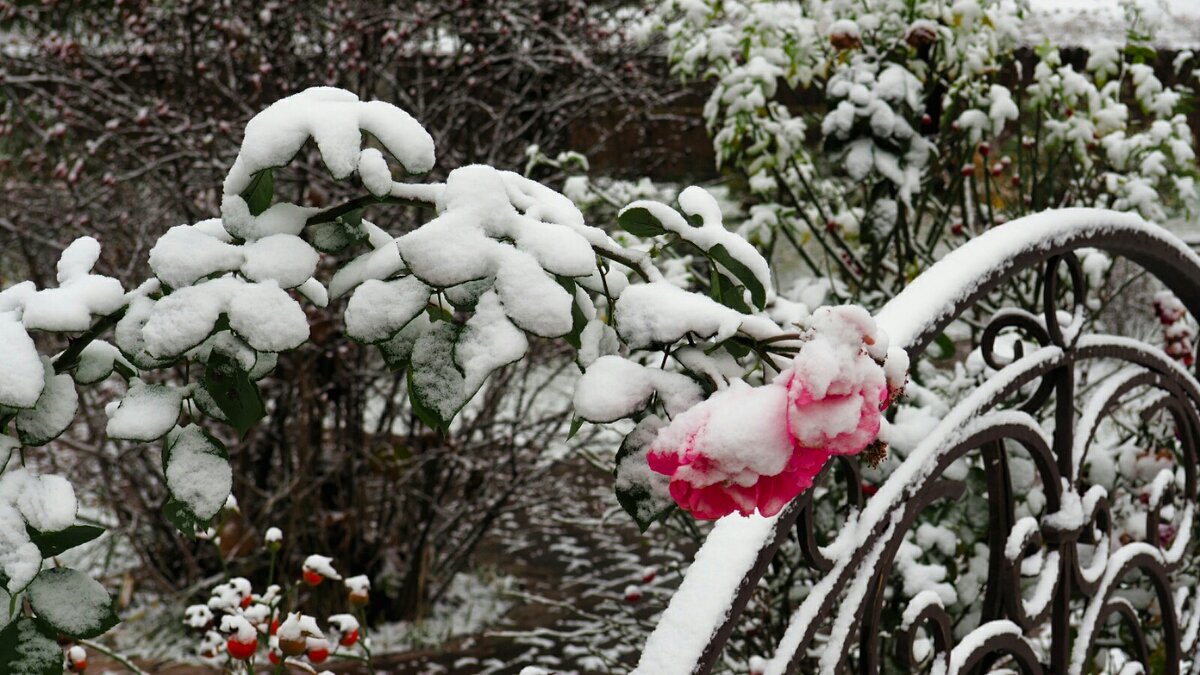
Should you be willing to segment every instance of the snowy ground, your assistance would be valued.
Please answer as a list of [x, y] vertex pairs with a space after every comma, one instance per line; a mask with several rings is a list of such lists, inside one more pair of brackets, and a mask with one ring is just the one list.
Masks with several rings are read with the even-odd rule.
[[[666, 549], [652, 537], [643, 537], [625, 513], [619, 512], [611, 490], [611, 477], [581, 462], [565, 462], [556, 480], [546, 482], [547, 491], [520, 513], [506, 515], [480, 547], [474, 574], [460, 578], [431, 618], [417, 625], [401, 623], [376, 628], [377, 675], [514, 674], [529, 665], [539, 665], [561, 675], [587, 675], [627, 671], [633, 666], [651, 626], [650, 620], [663, 608], [678, 580], [681, 566], [692, 557], [687, 551]], [[220, 671], [178, 658], [139, 663], [150, 672], [177, 675], [203, 675]], [[93, 658], [94, 673], [127, 672], [101, 659]], [[336, 673], [367, 673], [353, 663], [325, 664]], [[635, 602], [626, 601], [626, 590], [637, 585], [642, 597]], [[186, 641], [165, 649], [179, 654], [188, 647]], [[651, 583], [642, 583], [648, 567], [657, 572]]]

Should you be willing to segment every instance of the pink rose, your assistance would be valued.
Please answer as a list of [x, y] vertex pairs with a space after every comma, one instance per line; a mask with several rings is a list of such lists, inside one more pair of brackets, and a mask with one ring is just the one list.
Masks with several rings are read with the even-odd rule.
[[659, 432], [646, 455], [649, 466], [656, 472], [670, 476], [669, 493], [676, 503], [699, 519], [715, 519], [736, 511], [747, 516], [757, 510], [765, 515], [773, 515], [810, 484], [828, 456], [819, 458], [793, 452], [791, 440], [787, 432], [787, 389], [777, 383], [755, 388], [736, 380], [731, 386], [681, 414]]
[[774, 515], [810, 485], [831, 456], [858, 454], [877, 437], [881, 423], [881, 409], [886, 406], [890, 393], [883, 368], [870, 353], [886, 349], [876, 341], [874, 322], [864, 310], [847, 306], [818, 311], [814, 317], [812, 334], [796, 356], [792, 366], [772, 383], [754, 388], [739, 381], [676, 417], [659, 432], [646, 454], [650, 469], [670, 477], [668, 491], [677, 504], [698, 519], [716, 519], [732, 513]]

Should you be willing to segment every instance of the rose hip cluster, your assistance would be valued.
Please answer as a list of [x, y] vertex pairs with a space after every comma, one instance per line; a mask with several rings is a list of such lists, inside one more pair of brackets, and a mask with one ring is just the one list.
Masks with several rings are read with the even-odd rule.
[[[366, 639], [360, 639], [362, 609], [369, 601], [370, 580], [363, 575], [343, 579], [333, 567], [331, 557], [310, 554], [303, 563], [300, 578], [288, 588], [269, 582], [264, 593], [256, 593], [249, 579], [237, 577], [214, 587], [207, 603], [186, 607], [184, 624], [203, 633], [198, 651], [201, 657], [214, 662], [227, 661], [231, 670], [236, 662], [244, 662], [247, 672], [253, 672], [253, 663], [260, 647], [265, 647], [267, 661], [279, 668], [295, 659], [305, 659], [309, 664], [320, 665], [332, 657], [342, 656], [359, 660], [369, 660], [370, 651]], [[329, 615], [324, 631], [315, 618], [300, 611], [294, 611], [300, 589], [319, 586], [327, 581], [343, 581], [351, 613]], [[274, 559], [281, 546], [282, 534], [277, 528], [269, 528], [265, 538], [265, 547]]]
[[1186, 309], [1180, 300], [1169, 291], [1163, 291], [1156, 293], [1153, 302], [1154, 310], [1163, 327], [1165, 342], [1165, 352], [1189, 368], [1196, 362], [1192, 344], [1193, 338], [1193, 331], [1186, 318]]

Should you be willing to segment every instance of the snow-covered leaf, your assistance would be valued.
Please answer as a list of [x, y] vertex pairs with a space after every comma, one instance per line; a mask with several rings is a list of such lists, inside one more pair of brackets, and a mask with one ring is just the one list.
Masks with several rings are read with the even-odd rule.
[[347, 247], [366, 239], [366, 235], [362, 227], [362, 209], [356, 209], [333, 220], [309, 225], [305, 230], [303, 235], [310, 244], [319, 251], [327, 253], [339, 253]]
[[273, 281], [269, 280], [264, 282], [248, 284], [229, 299], [228, 314], [230, 327], [257, 351], [276, 352], [293, 349], [304, 343], [309, 337], [308, 321], [301, 306]]
[[34, 343], [21, 323], [10, 312], [0, 312], [0, 373], [4, 373], [0, 380], [0, 406], [16, 408], [28, 408], [34, 406], [42, 392], [44, 384], [43, 367]]
[[158, 239], [149, 254], [149, 264], [156, 277], [171, 288], [180, 288], [191, 285], [201, 279], [217, 273], [237, 270], [244, 263], [244, 254], [240, 248], [208, 233], [202, 226], [180, 225], [171, 228]]
[[[63, 653], [54, 636], [37, 625], [34, 620], [22, 617], [18, 619], [0, 633], [0, 672], [25, 675], [61, 675], [63, 671]], [[0, 612], [8, 614], [7, 597], [4, 607]]]
[[708, 255], [717, 263], [729, 272], [750, 291], [752, 301], [757, 308], [764, 309], [767, 298], [766, 290], [758, 278], [749, 267], [729, 253], [723, 244], [714, 244], [708, 251]]
[[663, 422], [652, 416], [639, 423], [623, 441], [616, 456], [613, 474], [616, 497], [622, 507], [636, 522], [643, 533], [655, 522], [667, 516], [676, 507], [668, 492], [668, 477], [654, 472], [647, 463], [646, 454]]
[[253, 281], [274, 281], [283, 288], [294, 288], [304, 283], [311, 278], [319, 261], [319, 254], [310, 244], [299, 237], [289, 234], [281, 233], [267, 236], [242, 246], [244, 261], [240, 268], [243, 275]]
[[172, 386], [157, 384], [152, 385], [135, 378], [130, 387], [108, 420], [106, 430], [109, 437], [115, 439], [147, 442], [159, 439], [165, 435], [176, 425], [182, 400], [182, 392]]
[[345, 313], [346, 332], [350, 337], [361, 342], [372, 343], [386, 341], [394, 336], [426, 307], [432, 290], [417, 278], [411, 276], [390, 281], [368, 280], [359, 286], [349, 300]]
[[172, 502], [185, 509], [196, 521], [207, 522], [220, 511], [229, 495], [232, 487], [232, 470], [228, 461], [228, 454], [222, 443], [195, 424], [173, 430], [168, 434], [164, 447], [162, 460], [167, 486], [172, 498]]
[[396, 372], [407, 367], [416, 340], [431, 326], [431, 322], [426, 314], [420, 314], [407, 324], [405, 328], [400, 331], [390, 339], [378, 344], [381, 353], [389, 368]]
[[408, 378], [409, 397], [414, 409], [419, 418], [432, 428], [447, 431], [451, 420], [465, 402], [462, 394], [464, 378], [454, 360], [454, 347], [462, 327], [449, 322], [437, 321], [415, 341], [411, 355], [411, 365]]
[[74, 419], [78, 404], [78, 393], [70, 375], [62, 374], [55, 374], [53, 367], [48, 359], [43, 359], [44, 387], [34, 407], [20, 410], [16, 417], [15, 426], [22, 444], [32, 446], [41, 445], [56, 438], [68, 428]]
[[70, 373], [78, 385], [94, 384], [107, 378], [115, 369], [122, 368], [126, 372], [130, 372], [134, 369], [121, 354], [119, 349], [107, 341], [96, 339], [86, 345], [80, 353], [78, 364]]
[[150, 354], [147, 350], [146, 340], [143, 335], [143, 329], [155, 311], [155, 301], [143, 296], [139, 296], [130, 302], [123, 317], [119, 321], [114, 330], [115, 344], [121, 352], [132, 364], [141, 369], [151, 369], [160, 367], [170, 361]]
[[102, 634], [117, 624], [119, 620], [114, 610], [112, 598], [102, 585], [82, 572], [67, 568], [50, 568], [41, 571], [27, 589], [27, 596], [39, 623], [54, 631], [75, 638], [91, 638]]

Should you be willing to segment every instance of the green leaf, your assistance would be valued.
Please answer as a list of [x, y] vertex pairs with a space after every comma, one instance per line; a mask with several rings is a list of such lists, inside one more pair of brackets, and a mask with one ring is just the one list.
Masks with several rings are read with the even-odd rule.
[[94, 638], [106, 632], [120, 622], [113, 606], [113, 599], [101, 584], [82, 572], [67, 568], [51, 568], [42, 570], [25, 591], [39, 624], [49, 629], [74, 638]]
[[746, 357], [751, 353], [751, 348], [733, 339], [729, 339], [720, 344], [732, 356], [739, 359]]
[[573, 322], [571, 331], [563, 337], [567, 342], [577, 350], [581, 348], [581, 335], [587, 324], [588, 320], [578, 302], [576, 296], [576, 284], [572, 279], [560, 277], [555, 277], [557, 282], [565, 289], [572, 298], [571, 313]]
[[1125, 48], [1126, 53], [1131, 57], [1132, 62], [1138, 64], [1152, 62], [1157, 58], [1157, 53], [1155, 49], [1149, 46], [1141, 44], [1128, 44]]
[[356, 209], [333, 220], [306, 226], [302, 236], [319, 251], [327, 253], [337, 253], [354, 244], [366, 239], [366, 233], [361, 226], [362, 218], [362, 209]]
[[[22, 617], [0, 632], [0, 673], [7, 673], [25, 675], [61, 675], [63, 671], [63, 651], [52, 635], [50, 635], [32, 619]], [[2, 611], [7, 612], [7, 607]]]
[[585, 420], [580, 417], [573, 417], [567, 438], [568, 441], [575, 436], [581, 428]]
[[257, 422], [266, 416], [265, 406], [257, 387], [237, 360], [214, 348], [207, 363], [203, 381], [203, 387], [229, 423], [236, 428], [243, 437]]
[[45, 383], [42, 392], [33, 408], [18, 410], [14, 424], [23, 446], [35, 446], [45, 444], [61, 435], [73, 423], [78, 406], [78, 393], [72, 378], [69, 374], [55, 374], [53, 366], [45, 361], [44, 366]]
[[429, 427], [448, 433], [450, 422], [467, 400], [463, 395], [464, 377], [454, 358], [457, 341], [463, 329], [461, 325], [452, 322], [436, 321], [414, 342], [408, 374], [408, 384], [409, 398], [418, 417]]
[[43, 558], [50, 558], [61, 554], [66, 551], [91, 541], [95, 539], [105, 532], [104, 528], [91, 525], [73, 525], [65, 529], [53, 532], [40, 532], [27, 525], [27, 531], [31, 540], [38, 548]]
[[617, 217], [619, 226], [626, 231], [636, 236], [643, 237], [650, 237], [664, 234], [666, 230], [658, 219], [647, 209], [643, 207], [634, 207], [623, 210]]
[[449, 420], [445, 419], [434, 409], [423, 402], [422, 397], [414, 383], [413, 371], [410, 367], [407, 378], [409, 399], [418, 418], [427, 426], [444, 434], [448, 434]]
[[731, 282], [720, 274], [714, 274], [714, 280], [717, 286], [717, 300], [726, 306], [746, 314], [751, 313], [751, 308], [745, 301], [742, 287]]
[[172, 498], [167, 503], [163, 508], [163, 513], [166, 518], [178, 531], [187, 536], [194, 538], [197, 532], [207, 529], [211, 523], [211, 519], [206, 520], [198, 517], [187, 505]]
[[638, 424], [623, 441], [617, 454], [613, 470], [615, 495], [620, 505], [634, 520], [643, 533], [654, 523], [666, 517], [677, 507], [666, 493], [666, 477], [646, 471], [646, 452], [663, 422], [654, 417], [648, 417]]
[[251, 215], [258, 216], [270, 206], [273, 196], [274, 183], [273, 178], [273, 170], [268, 168], [255, 173], [248, 187], [241, 193], [241, 197], [246, 201]]
[[941, 360], [950, 358], [954, 356], [956, 352], [956, 348], [951, 338], [944, 333], [941, 333], [933, 340], [940, 350], [938, 355], [934, 356], [934, 360]]
[[707, 253], [709, 257], [727, 270], [750, 291], [752, 302], [760, 309], [765, 308], [766, 298], [766, 290], [757, 278], [747, 266], [730, 254], [722, 244], [717, 244], [708, 249]]

